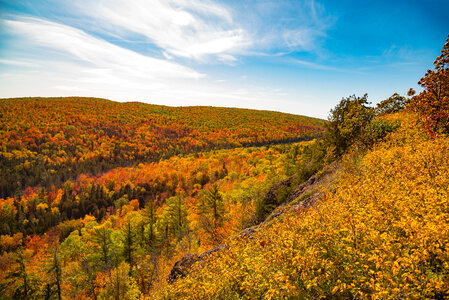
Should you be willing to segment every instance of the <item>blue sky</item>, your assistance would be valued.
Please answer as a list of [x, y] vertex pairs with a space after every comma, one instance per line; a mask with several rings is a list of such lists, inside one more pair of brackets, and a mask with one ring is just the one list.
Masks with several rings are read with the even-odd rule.
[[343, 97], [368, 93], [370, 102], [375, 103], [396, 92], [404, 95], [411, 86], [419, 91], [417, 83], [439, 54], [449, 32], [449, 0], [395, 1], [315, 1], [311, 0], [281, 1], [120, 0], [78, 1], [50, 0], [0, 0], [0, 97], [51, 96], [93, 96], [119, 101], [137, 101], [176, 106], [199, 105], [226, 106], [273, 110], [326, 118], [330, 109]]

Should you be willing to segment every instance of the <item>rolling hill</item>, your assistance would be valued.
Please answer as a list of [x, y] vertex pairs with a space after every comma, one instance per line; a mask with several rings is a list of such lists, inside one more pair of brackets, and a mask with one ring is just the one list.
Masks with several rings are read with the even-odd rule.
[[39, 185], [47, 188], [53, 185], [58, 185], [83, 173], [96, 174], [121, 166], [129, 166], [139, 162], [150, 162], [180, 154], [190, 153], [212, 149], [231, 148], [245, 146], [257, 146], [306, 140], [319, 136], [323, 130], [323, 120], [301, 116], [269, 111], [259, 111], [246, 109], [211, 107], [173, 107], [153, 105], [135, 102], [121, 103], [102, 99], [84, 98], [17, 98], [17, 99], [0, 99], [0, 167], [3, 171], [0, 180], [0, 197], [12, 196], [29, 186]]

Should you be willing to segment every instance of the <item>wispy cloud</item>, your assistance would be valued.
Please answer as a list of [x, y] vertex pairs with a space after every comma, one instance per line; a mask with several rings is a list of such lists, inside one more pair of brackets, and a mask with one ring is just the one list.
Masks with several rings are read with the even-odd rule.
[[96, 18], [101, 26], [116, 26], [119, 30], [124, 29], [144, 36], [168, 54], [180, 57], [196, 59], [203, 59], [211, 55], [219, 55], [219, 58], [237, 52], [242, 48], [248, 46], [250, 41], [244, 30], [235, 25], [231, 13], [225, 7], [209, 1], [161, 0], [148, 1], [144, 0], [109, 0], [95, 3], [85, 3], [77, 6], [82, 12]]
[[306, 52], [319, 52], [322, 40], [326, 38], [328, 29], [335, 23], [335, 17], [329, 15], [321, 4], [313, 0], [289, 1], [281, 0], [263, 1], [253, 0], [232, 3], [232, 7], [207, 0], [151, 0], [107, 0], [93, 1], [80, 0], [70, 4], [76, 13], [89, 21], [84, 21], [92, 26], [91, 30], [118, 38], [126, 42], [130, 35], [140, 35], [142, 39], [139, 43], [149, 42], [157, 46], [164, 57], [185, 58], [207, 62], [223, 62], [238, 61], [241, 57], [250, 56], [256, 52], [270, 56], [277, 53]]
[[287, 49], [306, 52], [314, 49], [316, 45], [315, 44], [315, 39], [323, 34], [322, 32], [309, 28], [304, 29], [288, 30], [283, 32], [282, 38], [284, 39], [284, 42]]
[[38, 66], [34, 63], [33, 63], [26, 61], [16, 60], [4, 59], [0, 59], [0, 64], [10, 65], [24, 67], [35, 67]]
[[[304, 111], [305, 103], [292, 93], [278, 88], [275, 83], [271, 86], [258, 82], [251, 70], [233, 71], [243, 66], [257, 54], [257, 60], [286, 59], [294, 52], [317, 52], [321, 38], [325, 37], [329, 24], [320, 6], [309, 0], [288, 2], [280, 1], [250, 1], [232, 3], [232, 7], [206, 0], [101, 0], [97, 1], [79, 0], [62, 5], [56, 0], [44, 0], [38, 3], [39, 17], [27, 17], [18, 13], [9, 13], [0, 19], [0, 28], [9, 36], [5, 48], [9, 55], [1, 57], [0, 88], [2, 97], [27, 96], [67, 96], [72, 95], [101, 97], [122, 101], [133, 100], [170, 105], [205, 105], [232, 106], [285, 111], [302, 113], [317, 115], [315, 111]], [[223, 64], [224, 73], [214, 72], [213, 68]], [[305, 62], [309, 67], [318, 68], [322, 66]], [[47, 14], [47, 7], [52, 7], [52, 12]], [[212, 62], [212, 66], [205, 65]]]
[[291, 61], [296, 64], [304, 66], [312, 69], [330, 71], [349, 73], [363, 74], [360, 70], [347, 68], [336, 67], [329, 65], [321, 64], [303, 60], [296, 59], [292, 59]]
[[280, 54], [287, 55], [293, 52], [310, 52], [315, 54], [319, 54], [321, 50], [321, 45], [327, 36], [327, 31], [333, 26], [336, 21], [335, 17], [328, 14], [321, 4], [312, 0], [295, 1], [275, 0], [271, 1], [250, 1], [249, 4], [242, 4], [242, 8], [235, 12], [241, 21], [241, 25], [252, 37], [253, 45], [248, 50], [247, 54], [252, 56], [255, 52], [261, 55], [266, 55], [271, 56]]
[[[158, 59], [146, 56], [110, 43], [76, 28], [37, 18], [17, 17], [0, 21], [4, 29], [15, 37], [15, 45], [21, 49], [34, 49], [38, 54], [24, 60], [15, 59], [12, 55], [11, 59], [1, 59], [0, 64], [19, 65], [23, 68], [16, 72], [12, 70], [1, 73], [0, 89], [2, 97], [33, 96], [67, 96], [71, 95], [101, 97], [122, 101], [135, 100], [168, 105], [203, 105], [230, 106], [277, 110], [284, 110], [281, 105], [289, 102], [285, 93], [278, 89], [259, 86], [248, 86], [244, 88], [239, 84], [224, 79], [217, 81], [204, 75], [197, 71], [167, 59]], [[232, 55], [221, 54], [220, 59], [233, 63], [234, 59]], [[25, 84], [27, 89], [21, 89]]]
[[[146, 56], [123, 48], [94, 37], [82, 31], [72, 27], [36, 18], [20, 17], [13, 20], [3, 20], [3, 24], [8, 30], [14, 34], [22, 36], [21, 43], [43, 47], [67, 56], [71, 59], [77, 59], [85, 63], [89, 63], [90, 67], [102, 69], [112, 72], [120, 72], [122, 77], [131, 79], [134, 77], [143, 77], [148, 79], [164, 77], [198, 78], [203, 76], [195, 71], [184, 66], [171, 62]], [[51, 60], [51, 56], [47, 59]]]

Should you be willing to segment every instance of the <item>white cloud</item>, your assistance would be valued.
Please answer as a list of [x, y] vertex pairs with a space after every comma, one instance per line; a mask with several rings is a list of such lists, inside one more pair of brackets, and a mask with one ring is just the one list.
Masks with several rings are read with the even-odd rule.
[[288, 30], [284, 31], [283, 34], [284, 43], [288, 49], [304, 51], [308, 51], [312, 50], [315, 46], [315, 39], [322, 34], [321, 32], [306, 28], [308, 29]]
[[37, 65], [33, 63], [27, 61], [17, 60], [4, 59], [0, 59], [0, 64], [11, 65], [23, 67], [36, 67]]
[[[14, 34], [22, 36], [22, 43], [30, 45], [35, 45], [56, 51], [62, 54], [89, 64], [92, 68], [100, 68], [112, 73], [117, 72], [121, 74], [121, 77], [132, 79], [135, 77], [151, 79], [163, 77], [176, 78], [200, 78], [202, 75], [191, 69], [175, 63], [142, 55], [138, 53], [117, 46], [100, 39], [91, 36], [80, 30], [64, 25], [36, 18], [28, 18], [23, 17], [13, 20], [3, 20], [3, 24], [5, 28]], [[49, 56], [48, 60], [53, 59]]]
[[174, 56], [198, 59], [202, 59], [211, 55], [234, 53], [249, 45], [250, 41], [244, 30], [234, 25], [231, 13], [224, 7], [208, 1], [162, 0], [108, 0], [93, 4], [87, 3], [78, 6], [82, 13], [92, 16], [99, 20], [100, 25], [107, 26], [113, 25], [144, 36], [165, 52]]
[[301, 60], [297, 59], [292, 59], [291, 62], [313, 69], [320, 70], [331, 71], [349, 73], [359, 74], [363, 74], [363, 73], [360, 69], [342, 68], [336, 67], [329, 65], [320, 64], [308, 61]]
[[322, 42], [326, 38], [328, 30], [332, 27], [336, 20], [335, 17], [329, 15], [321, 4], [313, 0], [289, 1], [280, 0], [256, 1], [245, 2], [248, 9], [239, 9], [236, 16], [241, 22], [241, 27], [251, 34], [252, 46], [245, 54], [262, 56], [267, 55], [272, 56], [289, 54], [293, 52], [307, 52], [317, 54], [321, 51]]
[[[215, 80], [202, 75], [194, 70], [170, 61], [148, 57], [104, 41], [72, 27], [36, 18], [17, 17], [10, 20], [2, 20], [1, 25], [17, 39], [10, 43], [22, 51], [16, 56], [12, 55], [0, 61], [12, 66], [19, 65], [23, 67], [19, 69], [7, 68], [0, 73], [0, 97], [43, 96], [74, 96], [100, 97], [120, 101], [140, 101], [168, 105], [203, 105], [228, 106], [278, 110], [286, 110], [280, 104], [291, 103], [280, 91], [264, 87], [253, 86], [243, 88], [230, 82]], [[221, 53], [221, 59], [233, 62], [235, 57]], [[34, 53], [24, 61], [18, 58]]]
[[54, 89], [58, 89], [64, 91], [73, 93], [84, 92], [87, 90], [84, 88], [79, 87], [75, 86], [68, 86], [62, 85], [58, 85], [53, 87]]

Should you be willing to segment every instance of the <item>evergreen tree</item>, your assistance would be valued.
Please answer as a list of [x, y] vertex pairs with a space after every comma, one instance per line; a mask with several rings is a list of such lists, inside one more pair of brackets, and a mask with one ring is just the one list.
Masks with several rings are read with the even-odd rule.
[[134, 264], [134, 253], [136, 250], [136, 235], [130, 221], [129, 219], [128, 221], [125, 225], [122, 232], [123, 236], [123, 253], [125, 260], [130, 266], [132, 270], [132, 268]]
[[95, 229], [93, 233], [92, 238], [93, 242], [94, 242], [99, 245], [100, 249], [100, 260], [103, 266], [103, 269], [109, 271], [111, 268], [111, 248], [112, 244], [111, 237], [112, 229], [111, 229], [104, 226]]
[[1, 293], [10, 299], [15, 299], [20, 300], [25, 299], [34, 299], [37, 290], [38, 280], [29, 270], [30, 251], [20, 248], [10, 255], [14, 264], [9, 268], [5, 282], [0, 283], [0, 289]]
[[219, 235], [218, 230], [223, 224], [225, 212], [224, 200], [222, 195], [219, 190], [218, 184], [214, 184], [209, 190], [205, 191], [201, 199], [200, 204], [198, 210], [203, 228], [207, 232], [211, 235], [211, 239], [213, 244], [218, 244], [221, 240], [220, 233]]
[[168, 251], [168, 249], [172, 239], [179, 241], [187, 235], [189, 230], [188, 225], [187, 217], [188, 213], [183, 203], [183, 198], [181, 195], [177, 195], [168, 199], [167, 199], [165, 208], [162, 214], [162, 216], [159, 222], [159, 230], [164, 233], [164, 238], [163, 242]]
[[145, 247], [150, 251], [153, 249], [156, 244], [157, 240], [156, 233], [156, 228], [157, 216], [155, 210], [154, 204], [152, 200], [148, 200], [145, 207], [141, 212], [142, 216], [141, 229], [141, 240]]
[[106, 285], [103, 289], [98, 295], [98, 299], [102, 299], [107, 300], [111, 299], [118, 300], [136, 300], [140, 299], [141, 294], [133, 278], [134, 277], [129, 276], [130, 267], [126, 262], [122, 262], [118, 267], [111, 272], [110, 278]]
[[60, 300], [62, 299], [61, 293], [62, 275], [62, 269], [61, 262], [59, 256], [57, 247], [53, 247], [53, 249], [51, 249], [51, 253], [46, 266], [46, 271], [49, 281], [46, 286], [45, 299], [55, 299], [54, 294], [56, 294], [57, 299]]

